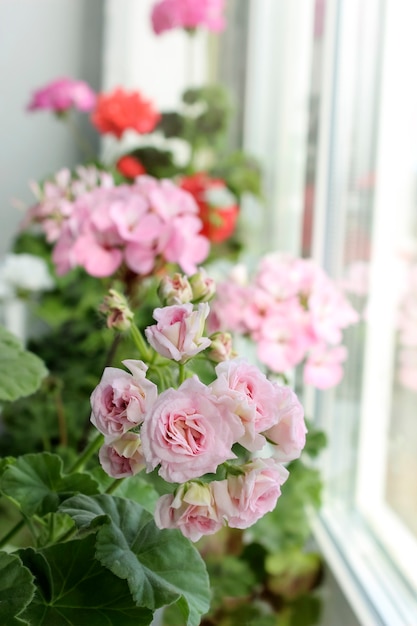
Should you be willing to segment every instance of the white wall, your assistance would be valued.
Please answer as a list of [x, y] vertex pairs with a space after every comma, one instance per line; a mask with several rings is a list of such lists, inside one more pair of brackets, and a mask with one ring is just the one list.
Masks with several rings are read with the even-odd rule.
[[99, 86], [99, 58], [101, 43], [101, 0], [0, 0], [0, 258], [7, 250], [23, 213], [13, 206], [16, 202], [27, 203], [33, 199], [27, 185], [29, 179], [40, 179], [66, 165], [72, 166], [77, 160], [77, 150], [66, 128], [50, 115], [42, 112], [28, 113], [25, 109], [33, 90], [60, 76], [87, 79], [95, 89]]

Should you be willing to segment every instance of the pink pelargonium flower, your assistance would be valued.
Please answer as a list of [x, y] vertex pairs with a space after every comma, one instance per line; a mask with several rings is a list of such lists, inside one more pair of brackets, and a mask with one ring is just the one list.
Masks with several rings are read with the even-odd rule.
[[267, 430], [264, 434], [268, 441], [274, 444], [272, 450], [273, 457], [280, 462], [287, 462], [298, 458], [305, 446], [307, 429], [304, 419], [304, 410], [295, 393], [288, 387], [281, 386], [280, 391], [277, 409], [279, 413], [279, 421], [271, 428]]
[[236, 458], [231, 446], [242, 436], [243, 429], [240, 421], [229, 411], [227, 406], [216, 398], [207, 387], [195, 376], [182, 383], [178, 389], [171, 388], [161, 393], [157, 400], [146, 415], [141, 428], [142, 445], [148, 473], [160, 465], [159, 473], [166, 481], [182, 483], [202, 476], [207, 473], [214, 473], [219, 465], [229, 459]]
[[343, 377], [344, 371], [341, 364], [347, 359], [347, 350], [345, 346], [330, 347], [319, 344], [312, 349], [308, 356], [304, 366], [303, 375], [304, 382], [322, 390], [330, 388], [340, 383]]
[[238, 440], [240, 444], [252, 451], [261, 449], [265, 443], [265, 438], [259, 434], [276, 424], [280, 419], [280, 402], [283, 392], [281, 387], [269, 380], [259, 368], [250, 364], [242, 357], [220, 363], [215, 369], [217, 377], [210, 387], [212, 392], [223, 404], [227, 404], [232, 412], [241, 419], [244, 430], [243, 436]]
[[209, 346], [212, 340], [203, 336], [205, 323], [209, 310], [209, 304], [200, 302], [196, 311], [191, 303], [181, 305], [173, 305], [155, 309], [153, 315], [158, 324], [145, 328], [145, 334], [150, 344], [158, 353], [167, 358], [183, 363]]
[[122, 478], [135, 475], [145, 468], [145, 464], [141, 448], [141, 443], [140, 436], [136, 433], [128, 431], [118, 439], [103, 444], [99, 451], [99, 458], [101, 466], [108, 475], [114, 478]]
[[281, 486], [287, 479], [290, 472], [281, 464], [272, 459], [265, 459], [257, 458], [240, 468], [245, 472], [240, 475], [228, 475], [227, 480], [212, 485], [217, 505], [225, 517], [230, 527], [244, 529], [252, 525], [267, 513], [273, 510], [281, 493]]
[[75, 80], [68, 78], [58, 78], [40, 89], [34, 92], [28, 106], [28, 110], [32, 111], [37, 110], [49, 110], [58, 113], [62, 113], [72, 108], [85, 112], [91, 111], [94, 107], [96, 102], [96, 95], [86, 82], [79, 80]]
[[162, 0], [156, 3], [152, 10], [151, 19], [154, 32], [158, 35], [168, 30], [179, 28], [189, 29], [193, 30], [198, 27], [204, 27], [214, 32], [218, 32], [224, 29], [225, 25], [223, 14], [224, 4], [224, 0]]
[[100, 382], [91, 394], [91, 406], [92, 410], [91, 421], [98, 430], [110, 439], [116, 439], [128, 431], [140, 425], [144, 418], [145, 413], [151, 408], [157, 397], [157, 386], [146, 378], [147, 367], [142, 361], [126, 359], [122, 362], [132, 373], [113, 367], [109, 367], [105, 369]]
[[53, 252], [53, 258], [58, 273], [63, 274], [80, 265], [92, 276], [103, 277], [111, 275], [124, 263], [135, 273], [145, 276], [150, 274], [163, 262], [177, 263], [185, 273], [195, 272], [198, 265], [209, 253], [209, 241], [198, 234], [202, 224], [195, 214], [198, 210], [190, 194], [178, 188], [170, 181], [161, 181], [142, 175], [135, 183], [95, 189], [77, 198], [72, 207], [71, 214], [63, 224]]
[[203, 484], [195, 482], [189, 482], [179, 486], [175, 493], [162, 496], [157, 502], [155, 512], [155, 522], [159, 529], [175, 528], [179, 529], [185, 537], [194, 542], [198, 541], [203, 535], [213, 534], [219, 531], [224, 524], [222, 515], [218, 512], [212, 489], [213, 483]]

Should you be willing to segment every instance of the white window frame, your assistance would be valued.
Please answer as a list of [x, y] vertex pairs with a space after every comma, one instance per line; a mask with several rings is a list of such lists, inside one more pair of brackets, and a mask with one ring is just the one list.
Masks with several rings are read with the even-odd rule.
[[[417, 150], [413, 149], [410, 130], [416, 124], [417, 90], [413, 82], [413, 63], [417, 42], [412, 27], [417, 16], [417, 4], [386, 0], [384, 10], [384, 50], [382, 87], [378, 126], [378, 147], [376, 163], [376, 186], [374, 211], [385, 219], [377, 221], [373, 231], [371, 279], [372, 298], [368, 310], [370, 321], [365, 350], [365, 364], [363, 380], [364, 397], [360, 420], [357, 484], [353, 508], [326, 503], [314, 523], [315, 536], [362, 626], [410, 626], [415, 623], [417, 612], [417, 597], [413, 586], [417, 584], [417, 542], [401, 521], [384, 502], [383, 484], [385, 473], [393, 368], [395, 312], [399, 294], [398, 246], [407, 229], [406, 211], [401, 218], [395, 206], [413, 207], [410, 183], [413, 179]], [[326, 32], [323, 96], [320, 127], [320, 145], [315, 209], [314, 257], [324, 265], [328, 261], [329, 201], [334, 203], [333, 225], [337, 234], [333, 245], [337, 247], [343, 239], [344, 190], [347, 189], [348, 155], [342, 153], [349, 134], [351, 84], [349, 70], [353, 67], [355, 51], [351, 45], [359, 11], [363, 21], [373, 20], [372, 13], [382, 9], [378, 0], [330, 1], [326, 5]], [[338, 153], [332, 163], [330, 147], [334, 130], [334, 112], [338, 106], [339, 119], [336, 123]], [[335, 97], [333, 78], [341, 66], [346, 80]], [[318, 394], [308, 389], [306, 404], [307, 412], [314, 413]], [[380, 273], [386, 271], [392, 291], [387, 299], [386, 283], [381, 282]], [[330, 174], [337, 183], [336, 193], [329, 190]], [[404, 162], [397, 168], [394, 155], [402, 155]], [[329, 392], [324, 400], [324, 409], [333, 401]], [[325, 467], [325, 477], [331, 473], [332, 467]], [[325, 463], [330, 463], [329, 455], [324, 454]], [[392, 125], [393, 115], [399, 124]], [[398, 111], [399, 100], [403, 107]]]

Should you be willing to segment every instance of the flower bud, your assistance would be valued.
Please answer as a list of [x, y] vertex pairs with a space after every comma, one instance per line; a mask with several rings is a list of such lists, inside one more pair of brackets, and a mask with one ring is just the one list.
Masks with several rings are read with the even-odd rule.
[[158, 288], [158, 295], [161, 301], [164, 306], [179, 305], [189, 303], [193, 297], [193, 293], [187, 277], [176, 272], [173, 276], [164, 276], [161, 281]]
[[194, 303], [207, 302], [212, 299], [216, 292], [216, 285], [214, 280], [208, 276], [206, 271], [204, 268], [200, 268], [198, 272], [190, 277], [189, 281], [191, 286], [192, 292], [192, 300]]
[[108, 295], [105, 296], [103, 301], [98, 310], [107, 316], [107, 327], [120, 331], [125, 331], [129, 329], [134, 318], [134, 314], [131, 310], [125, 297], [114, 289], [110, 289]]
[[232, 341], [232, 337], [231, 333], [218, 331], [214, 333], [210, 336], [211, 342], [210, 347], [207, 353], [208, 358], [215, 363], [219, 363], [236, 357], [237, 353], [233, 350]]

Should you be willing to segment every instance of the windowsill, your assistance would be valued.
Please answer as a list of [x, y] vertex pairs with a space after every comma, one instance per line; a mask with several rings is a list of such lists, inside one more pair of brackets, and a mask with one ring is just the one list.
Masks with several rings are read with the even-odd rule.
[[384, 554], [372, 535], [367, 531], [366, 527], [357, 516], [343, 512], [337, 512], [324, 508], [313, 521], [313, 531], [315, 539], [359, 623], [363, 626], [415, 626], [417, 611], [417, 598]]

